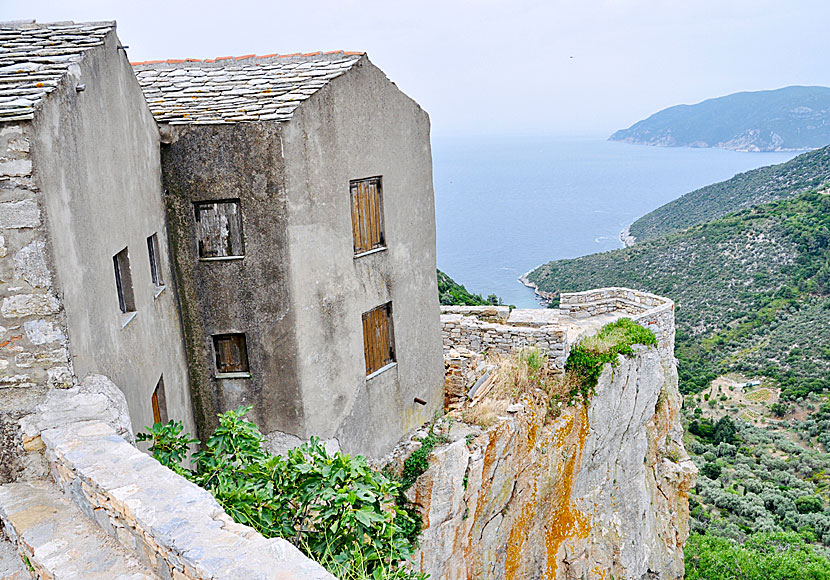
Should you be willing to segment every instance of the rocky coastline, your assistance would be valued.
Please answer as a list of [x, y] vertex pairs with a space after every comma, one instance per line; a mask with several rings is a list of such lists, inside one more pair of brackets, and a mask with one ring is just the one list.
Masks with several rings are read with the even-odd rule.
[[557, 295], [556, 293], [548, 292], [539, 289], [536, 283], [530, 281], [527, 277], [533, 270], [531, 270], [517, 279], [522, 284], [533, 289], [536, 296], [542, 306], [547, 307]]
[[620, 239], [623, 244], [626, 248], [634, 245], [636, 241], [635, 237], [630, 234], [630, 226], [627, 226], [620, 234]]

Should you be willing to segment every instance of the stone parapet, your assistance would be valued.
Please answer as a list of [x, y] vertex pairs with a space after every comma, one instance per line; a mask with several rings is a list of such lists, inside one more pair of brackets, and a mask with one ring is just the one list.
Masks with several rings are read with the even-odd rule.
[[673, 352], [675, 335], [674, 302], [670, 299], [653, 294], [620, 287], [611, 287], [576, 293], [561, 293], [559, 312], [562, 320], [571, 319], [581, 321], [602, 315], [613, 314], [627, 317], [654, 332], [660, 349], [665, 352], [669, 351]]
[[283, 580], [335, 580], [324, 568], [306, 557], [286, 540], [265, 538], [250, 527], [234, 523], [209, 492], [184, 479], [126, 442], [111, 426], [99, 421], [85, 421], [41, 432], [41, 436], [54, 478], [66, 494], [100, 527], [164, 580], [236, 580], [240, 579]]
[[442, 336], [445, 354], [452, 349], [462, 349], [477, 352], [497, 353], [507, 355], [516, 353], [526, 348], [535, 347], [549, 356], [549, 360], [557, 367], [562, 368], [567, 354], [567, 337], [565, 329], [557, 325], [540, 327], [524, 326], [515, 326], [499, 323], [487, 322], [473, 316], [465, 316], [461, 314], [441, 314]]

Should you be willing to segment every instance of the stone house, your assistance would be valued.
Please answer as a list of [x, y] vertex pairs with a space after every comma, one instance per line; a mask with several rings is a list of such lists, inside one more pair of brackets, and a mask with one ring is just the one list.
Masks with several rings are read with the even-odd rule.
[[216, 412], [253, 404], [253, 418], [275, 447], [314, 435], [335, 440], [348, 451], [381, 456], [406, 432], [425, 422], [441, 404], [443, 369], [435, 271], [435, 232], [428, 116], [362, 54], [340, 53], [130, 64], [110, 22], [81, 24], [8, 23], [0, 25], [0, 290], [0, 432], [6, 440], [0, 452], [12, 454], [14, 422], [40, 402], [50, 389], [70, 386], [89, 374], [103, 374], [124, 390], [135, 429], [169, 417], [202, 434], [214, 424]]
[[136, 429], [153, 424], [155, 414], [163, 415], [165, 408], [188, 429], [194, 429], [183, 336], [168, 247], [165, 209], [162, 198], [161, 163], [158, 152], [159, 132], [111, 22], [79, 24], [0, 24], [0, 239], [0, 327], [0, 451], [4, 456], [1, 482], [21, 467], [15, 463], [15, 427], [17, 418], [31, 411], [51, 389], [69, 387], [91, 373], [106, 375], [124, 391]]

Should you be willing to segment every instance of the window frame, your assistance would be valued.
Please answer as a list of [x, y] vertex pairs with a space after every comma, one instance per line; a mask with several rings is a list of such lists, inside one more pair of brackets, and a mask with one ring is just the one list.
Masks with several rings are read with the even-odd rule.
[[[365, 375], [368, 380], [397, 365], [397, 357], [394, 328], [392, 301], [380, 305], [362, 314], [362, 327], [364, 351]], [[371, 342], [370, 338], [374, 332], [376, 339], [382, 339], [377, 342]], [[379, 321], [376, 315], [382, 311], [384, 320]], [[386, 339], [386, 344], [381, 344], [384, 335]]]
[[[244, 259], [245, 255], [245, 245], [241, 203], [240, 198], [227, 198], [225, 199], [193, 201], [196, 241], [196, 247], [198, 259], [202, 262], [217, 261], [231, 261]], [[221, 204], [233, 204], [237, 207], [234, 213], [236, 217], [239, 242], [238, 253], [232, 253], [225, 255], [206, 255], [204, 251], [203, 239], [200, 235], [201, 231], [200, 226], [202, 219], [203, 208], [210, 206], [215, 206]]]
[[136, 311], [136, 306], [130, 264], [128, 247], [126, 246], [113, 256], [113, 262], [117, 295], [119, 307], [122, 315], [132, 317]]
[[151, 279], [155, 289], [155, 293], [154, 298], [158, 296], [165, 287], [162, 275], [160, 256], [160, 249], [158, 239], [158, 234], [157, 232], [147, 237], [148, 259], [149, 257]]
[[[379, 252], [387, 249], [387, 241], [383, 197], [383, 179], [382, 175], [378, 175], [349, 181], [349, 190], [352, 228], [353, 256], [356, 259], [360, 257]], [[371, 186], [375, 186], [375, 193], [367, 192], [363, 202], [359, 196], [361, 186]], [[368, 231], [371, 226], [374, 232]]]
[[[228, 332], [226, 333], [219, 333], [211, 335], [212, 341], [214, 357], [215, 378], [251, 378], [249, 358], [247, 351], [247, 338], [245, 333], [235, 332]], [[240, 359], [238, 362], [238, 369], [228, 369], [230, 365], [222, 363], [221, 356], [223, 350], [220, 345], [224, 340], [238, 341], [236, 345], [240, 355]]]

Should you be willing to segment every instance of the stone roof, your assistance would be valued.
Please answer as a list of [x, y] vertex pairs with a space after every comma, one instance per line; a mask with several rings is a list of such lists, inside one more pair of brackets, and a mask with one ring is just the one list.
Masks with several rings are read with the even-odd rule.
[[211, 60], [175, 60], [132, 63], [151, 111], [158, 122], [174, 124], [213, 124], [272, 120], [287, 122], [301, 103], [332, 80], [349, 70], [364, 54], [340, 51], [328, 53], [231, 57], [222, 57]]
[[72, 64], [81, 60], [86, 50], [103, 44], [105, 36], [116, 26], [114, 22], [76, 23], [71, 22], [51, 23], [19, 22], [0, 22], [0, 121], [16, 121], [32, 119], [36, 108], [46, 95], [55, 89]]

